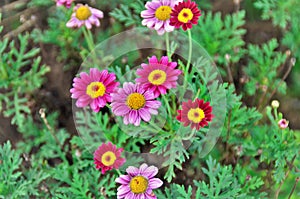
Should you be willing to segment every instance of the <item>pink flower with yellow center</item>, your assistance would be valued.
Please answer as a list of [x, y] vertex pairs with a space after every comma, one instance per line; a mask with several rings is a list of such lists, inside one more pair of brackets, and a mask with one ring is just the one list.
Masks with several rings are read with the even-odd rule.
[[124, 116], [123, 121], [125, 125], [132, 124], [136, 126], [140, 125], [141, 119], [148, 123], [151, 119], [151, 115], [154, 114], [154, 115], [158, 114], [157, 109], [161, 106], [161, 102], [156, 100], [152, 92], [146, 90], [139, 84], [134, 84], [130, 82], [126, 82], [123, 84], [123, 88], [120, 88], [112, 94], [112, 101], [111, 105], [113, 113], [118, 116]]
[[86, 28], [91, 29], [93, 24], [94, 25], [98, 27], [99, 25], [100, 27], [100, 23], [99, 19], [103, 18], [103, 13], [102, 11], [88, 6], [89, 5], [77, 4], [74, 8], [72, 16], [71, 14], [71, 19], [67, 22], [66, 26], [72, 28], [79, 28], [82, 26], [86, 26]]
[[178, 76], [181, 74], [181, 70], [175, 69], [178, 63], [174, 62], [169, 62], [167, 56], [163, 56], [159, 61], [156, 56], [152, 56], [149, 60], [149, 64], [144, 64], [146, 63], [141, 64], [142, 68], [137, 70], [137, 75], [141, 77], [136, 79], [136, 82], [141, 84], [145, 90], [147, 90], [154, 93], [154, 97], [157, 97], [162, 94], [166, 94], [167, 90], [172, 88], [176, 88]]
[[156, 195], [153, 192], [153, 190], [158, 188], [162, 186], [163, 182], [158, 178], [154, 178], [154, 177], [158, 172], [158, 168], [154, 166], [148, 166], [148, 165], [144, 163], [138, 168], [131, 166], [126, 169], [127, 175], [122, 175], [116, 179], [116, 182], [121, 184], [121, 185], [118, 189], [117, 195], [117, 199], [124, 199], [122, 198], [129, 199], [157, 199]]
[[196, 3], [189, 0], [185, 2], [180, 2], [174, 6], [174, 7], [171, 14], [170, 23], [171, 26], [175, 26], [175, 28], [179, 28], [182, 27], [185, 32], [187, 29], [191, 29], [193, 24], [197, 24], [198, 22], [199, 17], [201, 16], [201, 12], [198, 8]]
[[109, 102], [111, 102], [112, 98], [110, 95], [119, 84], [118, 82], [115, 82], [116, 77], [114, 73], [110, 73], [106, 70], [100, 71], [96, 68], [90, 68], [90, 75], [84, 72], [80, 73], [80, 77], [75, 77], [73, 80], [73, 88], [69, 91], [72, 93], [71, 98], [77, 99], [76, 104], [77, 107], [85, 107], [89, 105], [94, 112], [97, 112]]
[[191, 129], [195, 128], [198, 130], [202, 127], [207, 126], [208, 122], [212, 121], [213, 116], [212, 113], [212, 107], [211, 107], [209, 102], [204, 102], [203, 100], [197, 99], [193, 102], [189, 99], [188, 102], [183, 102], [182, 105], [182, 110], [178, 110], [179, 115], [177, 116], [177, 120], [183, 123], [184, 127], [185, 126], [191, 125]]
[[182, 0], [152, 0], [151, 2], [147, 2], [145, 6], [147, 10], [142, 11], [141, 13], [141, 17], [144, 18], [142, 22], [142, 25], [146, 26], [151, 29], [155, 29], [160, 36], [166, 32], [170, 32], [174, 30], [174, 27], [169, 24], [171, 15], [172, 9], [175, 5], [178, 2]]
[[101, 173], [104, 174], [105, 174], [106, 171], [114, 169], [118, 169], [120, 167], [124, 164], [126, 160], [120, 156], [123, 151], [123, 148], [118, 148], [110, 142], [106, 143], [108, 144], [102, 144], [94, 153], [94, 164], [96, 165], [96, 169], [101, 169]]
[[56, 6], [65, 6], [66, 8], [70, 8], [74, 0], [56, 0]]

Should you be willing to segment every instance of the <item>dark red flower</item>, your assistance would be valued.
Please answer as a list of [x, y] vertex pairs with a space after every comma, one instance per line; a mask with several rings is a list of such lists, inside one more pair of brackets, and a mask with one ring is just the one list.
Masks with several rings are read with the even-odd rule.
[[179, 115], [176, 117], [178, 121], [182, 122], [184, 126], [187, 126], [191, 124], [191, 129], [195, 128], [198, 130], [202, 127], [207, 126], [208, 122], [212, 121], [213, 116], [212, 111], [212, 107], [211, 107], [209, 102], [204, 102], [203, 100], [197, 99], [196, 99], [195, 103], [190, 100], [187, 101], [189, 102], [183, 102], [182, 105], [182, 110], [177, 111]]
[[183, 30], [186, 31], [187, 29], [191, 29], [193, 24], [197, 24], [198, 22], [199, 17], [201, 16], [201, 12], [198, 8], [196, 3], [189, 0], [186, 2], [180, 2], [176, 5], [174, 7], [172, 10], [170, 21], [170, 25], [175, 27], [176, 28], [180, 28], [182, 25]]

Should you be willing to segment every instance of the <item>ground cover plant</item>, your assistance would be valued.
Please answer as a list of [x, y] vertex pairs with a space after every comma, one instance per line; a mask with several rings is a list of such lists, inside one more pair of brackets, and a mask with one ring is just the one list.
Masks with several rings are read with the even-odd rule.
[[81, 1], [73, 0], [26, 0], [0, 2], [0, 116], [0, 198], [49, 198], [108, 199], [112, 198], [125, 199], [177, 199], [288, 198], [300, 198], [300, 132], [299, 120], [300, 94], [298, 78], [300, 74], [299, 60], [299, 2], [292, 0], [246, 0], [242, 1], [174, 0]]

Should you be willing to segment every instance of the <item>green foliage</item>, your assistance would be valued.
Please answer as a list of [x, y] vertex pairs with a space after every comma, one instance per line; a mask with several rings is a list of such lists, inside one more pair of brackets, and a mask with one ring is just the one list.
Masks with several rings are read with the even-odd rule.
[[239, 12], [229, 15], [224, 16], [224, 19], [222, 19], [221, 13], [212, 14], [212, 12], [203, 13], [199, 20], [199, 25], [193, 27], [192, 31], [193, 33], [193, 38], [205, 48], [211, 56], [213, 56], [217, 64], [225, 65], [227, 61], [225, 56], [228, 55], [230, 56], [230, 62], [237, 63], [244, 54], [245, 52], [243, 48], [245, 43], [242, 39], [242, 37], [247, 31], [242, 27], [245, 23], [245, 11], [239, 11]]
[[262, 16], [262, 18], [266, 20], [271, 19], [274, 25], [279, 25], [281, 28], [285, 28], [293, 17], [297, 17], [300, 13], [299, 9], [295, 9], [300, 6], [300, 2], [299, 1], [291, 0], [257, 0], [254, 5], [263, 11]]
[[144, 3], [142, 0], [138, 0], [131, 3], [126, 4], [120, 4], [120, 8], [116, 8], [111, 12], [110, 13], [111, 16], [123, 23], [126, 27], [134, 25], [139, 25], [141, 24], [141, 20], [140, 13], [145, 9], [144, 7]]
[[281, 52], [275, 51], [278, 47], [278, 43], [276, 39], [271, 39], [268, 43], [264, 44], [260, 47], [258, 45], [254, 45], [250, 44], [248, 47], [249, 61], [248, 66], [244, 70], [247, 75], [249, 79], [245, 86], [247, 94], [251, 96], [263, 93], [270, 94], [276, 89], [280, 92], [284, 94], [286, 89], [286, 85], [284, 82], [280, 83], [281, 79], [277, 77], [277, 69], [284, 63], [286, 59], [286, 55]]
[[[25, 35], [19, 35], [18, 38], [19, 43], [18, 44], [14, 41], [9, 42], [7, 38], [0, 42], [1, 49], [0, 50], [0, 78], [1, 76], [0, 89], [4, 89], [4, 94], [0, 96], [0, 104], [5, 103], [4, 112], [3, 112], [6, 117], [12, 117], [12, 124], [16, 124], [20, 127], [25, 123], [26, 117], [30, 112], [30, 110], [27, 105], [29, 100], [30, 95], [37, 89], [40, 88], [44, 80], [44, 75], [50, 71], [49, 67], [41, 64], [41, 57], [37, 57], [40, 50], [35, 48], [29, 49], [28, 43], [29, 35], [27, 34]], [[4, 109], [0, 105], [0, 110]]]

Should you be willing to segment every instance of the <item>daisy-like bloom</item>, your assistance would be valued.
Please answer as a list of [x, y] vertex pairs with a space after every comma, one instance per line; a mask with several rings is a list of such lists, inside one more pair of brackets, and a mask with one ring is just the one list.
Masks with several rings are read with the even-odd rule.
[[72, 2], [75, 0], [56, 0], [56, 6], [65, 6], [66, 8], [70, 8], [72, 4]]
[[174, 30], [174, 27], [169, 24], [172, 10], [176, 3], [183, 0], [152, 0], [151, 2], [147, 2], [145, 6], [147, 10], [142, 11], [141, 13], [141, 17], [144, 18], [142, 22], [142, 25], [146, 26], [151, 29], [155, 29], [160, 36], [166, 32], [170, 32]]
[[66, 26], [70, 28], [79, 28], [82, 26], [86, 26], [86, 28], [91, 29], [93, 24], [94, 25], [98, 27], [99, 25], [100, 27], [100, 21], [98, 20], [104, 16], [102, 11], [88, 6], [89, 5], [78, 4], [74, 7], [73, 14], [71, 15], [71, 19], [67, 22]]
[[105, 106], [107, 102], [111, 102], [112, 98], [110, 95], [119, 84], [120, 83], [113, 81], [117, 78], [114, 73], [110, 73], [106, 70], [100, 71], [96, 68], [90, 68], [90, 75], [84, 72], [80, 73], [80, 77], [75, 77], [73, 80], [73, 88], [69, 91], [72, 93], [71, 98], [77, 99], [76, 106], [79, 107], [85, 107], [89, 105], [94, 112], [98, 112], [101, 108]]
[[94, 153], [94, 164], [96, 165], [96, 169], [101, 169], [101, 173], [104, 174], [105, 174], [106, 171], [114, 169], [118, 169], [120, 167], [124, 164], [126, 160], [120, 156], [123, 150], [123, 148], [118, 148], [110, 142], [106, 143], [108, 144], [102, 144]]
[[288, 127], [289, 123], [290, 122], [285, 119], [282, 119], [278, 121], [278, 124], [279, 128], [284, 129]]
[[167, 90], [168, 89], [172, 88], [176, 88], [178, 76], [181, 74], [181, 71], [174, 68], [178, 65], [177, 64], [176, 62], [169, 62], [167, 56], [163, 56], [159, 61], [156, 56], [152, 56], [149, 60], [149, 64], [144, 64], [146, 63], [141, 64], [142, 68], [137, 70], [137, 74], [141, 77], [136, 79], [136, 82], [140, 83], [143, 87], [144, 89], [149, 90], [149, 91], [154, 93], [154, 97], [158, 97], [161, 94], [166, 94]]
[[198, 8], [196, 3], [189, 0], [185, 2], [180, 2], [174, 6], [173, 10], [172, 11], [170, 21], [170, 25], [175, 26], [175, 28], [179, 28], [182, 27], [184, 31], [185, 31], [192, 28], [192, 24], [197, 24], [198, 22], [199, 17], [201, 16], [201, 12]]
[[204, 102], [203, 100], [197, 99], [193, 102], [189, 99], [188, 102], [183, 102], [182, 105], [182, 110], [177, 111], [179, 115], [177, 116], [177, 120], [183, 123], [184, 126], [187, 126], [191, 124], [191, 129], [196, 128], [196, 130], [199, 130], [201, 126], [202, 127], [207, 126], [209, 121], [211, 121], [213, 117], [212, 112], [212, 107], [211, 107], [209, 102]]
[[112, 101], [111, 105], [113, 113], [118, 116], [124, 116], [123, 121], [125, 125], [132, 124], [136, 126], [140, 126], [141, 119], [145, 121], [145, 122], [149, 122], [151, 118], [151, 114], [157, 115], [158, 113], [157, 109], [161, 106], [161, 102], [156, 100], [152, 92], [146, 90], [139, 84], [134, 84], [130, 82], [126, 82], [123, 84], [123, 88], [119, 88], [116, 92], [112, 93]]
[[129, 166], [126, 170], [126, 171], [128, 175], [122, 175], [116, 179], [116, 182], [121, 184], [121, 185], [118, 189], [117, 195], [117, 199], [124, 199], [122, 198], [129, 199], [157, 199], [156, 195], [153, 193], [153, 189], [156, 189], [162, 186], [163, 182], [158, 178], [153, 178], [158, 172], [158, 168], [154, 166], [149, 166], [148, 168], [148, 165], [144, 163], [138, 168], [131, 166]]

